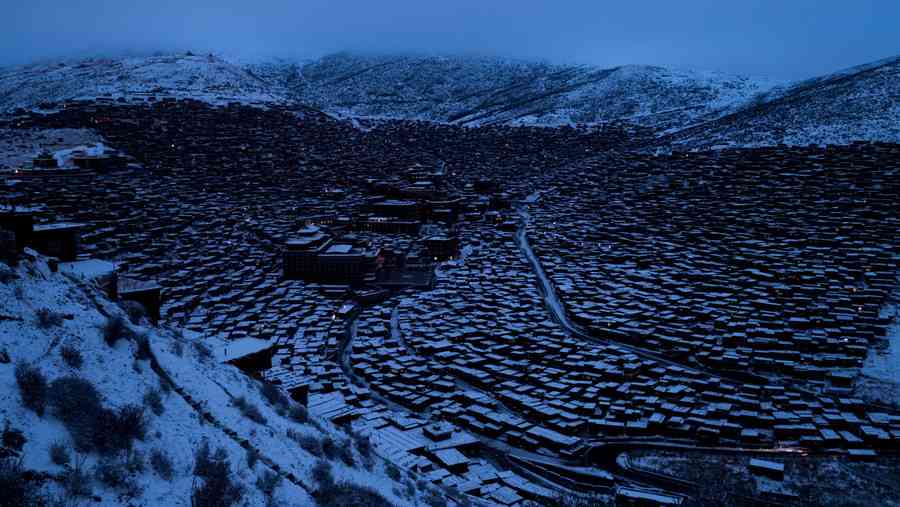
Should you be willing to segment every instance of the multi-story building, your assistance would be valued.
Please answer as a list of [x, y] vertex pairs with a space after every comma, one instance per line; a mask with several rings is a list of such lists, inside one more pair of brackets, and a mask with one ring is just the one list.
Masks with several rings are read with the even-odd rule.
[[285, 279], [301, 279], [320, 283], [358, 285], [374, 282], [376, 273], [383, 263], [379, 249], [369, 248], [367, 244], [361, 244], [352, 240], [335, 240], [315, 226], [306, 226], [297, 236], [286, 243], [283, 258]]

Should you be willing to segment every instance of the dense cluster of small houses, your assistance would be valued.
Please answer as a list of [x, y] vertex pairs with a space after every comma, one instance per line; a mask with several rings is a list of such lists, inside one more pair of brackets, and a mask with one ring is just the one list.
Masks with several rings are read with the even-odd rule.
[[[636, 354], [616, 343], [587, 343], [570, 336], [549, 318], [529, 265], [516, 248], [511, 234], [480, 228], [470, 237], [481, 239], [462, 264], [444, 272], [435, 290], [402, 299], [392, 328], [383, 322], [362, 342], [353, 366], [398, 402], [416, 409], [446, 410], [446, 418], [492, 438], [500, 436], [533, 449], [546, 449], [548, 455], [564, 450], [574, 451], [582, 442], [621, 437], [691, 438], [713, 445], [825, 448], [895, 448], [899, 438], [897, 414], [869, 408], [845, 390], [820, 394], [783, 385], [774, 378], [769, 384], [736, 383], [690, 366], [658, 361]], [[488, 404], [483, 401], [458, 404], [457, 381], [488, 395]], [[542, 440], [527, 433], [532, 424], [542, 428]]]
[[535, 247], [572, 317], [597, 335], [666, 353], [667, 357], [724, 371], [786, 376], [802, 382], [838, 389], [849, 387], [870, 346], [883, 337], [892, 317], [887, 303], [898, 287], [900, 175], [900, 147], [866, 144], [846, 147], [798, 149], [762, 149], [689, 154], [674, 157], [592, 161], [572, 168], [579, 178], [561, 181], [543, 201], [530, 231]]
[[[94, 128], [114, 150], [67, 169], [54, 167], [38, 152], [34, 169], [6, 173], [0, 196], [0, 251], [12, 260], [28, 245], [61, 261], [112, 260], [125, 295], [149, 307], [160, 321], [219, 336], [237, 345], [248, 338], [266, 342], [263, 353], [239, 364], [307, 404], [313, 412], [370, 435], [380, 453], [424, 478], [504, 506], [552, 496], [554, 485], [611, 487], [618, 479], [585, 463], [591, 448], [638, 439], [749, 449], [793, 448], [870, 458], [900, 448], [900, 416], [896, 410], [869, 405], [852, 394], [853, 379], [870, 346], [885, 335], [896, 290], [900, 252], [900, 146], [874, 144], [802, 149], [777, 148], [650, 156], [627, 150], [644, 142], [640, 133], [617, 126], [596, 129], [483, 127], [474, 129], [409, 121], [343, 122], [304, 108], [230, 106], [212, 107], [191, 100], [75, 102], [58, 105], [53, 113], [16, 112], [0, 128]], [[560, 322], [525, 243], [530, 244], [571, 327]], [[626, 489], [619, 494], [642, 503], [650, 493]], [[508, 457], [501, 463], [485, 457], [502, 450]]]

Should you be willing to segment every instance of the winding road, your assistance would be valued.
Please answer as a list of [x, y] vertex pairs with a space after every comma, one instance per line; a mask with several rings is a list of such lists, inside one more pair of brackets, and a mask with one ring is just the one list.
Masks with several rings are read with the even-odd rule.
[[571, 335], [583, 340], [604, 345], [612, 345], [644, 358], [677, 367], [688, 367], [704, 371], [713, 376], [725, 377], [720, 373], [701, 369], [694, 366], [676, 362], [659, 355], [648, 352], [643, 349], [607, 339], [599, 338], [570, 320], [562, 303], [559, 299], [553, 284], [545, 272], [540, 260], [533, 251], [527, 237], [527, 226], [530, 221], [530, 214], [525, 205], [521, 205], [516, 208], [520, 215], [522, 222], [515, 235], [516, 243], [527, 258], [539, 282], [539, 289], [544, 299], [545, 305], [551, 314], [551, 318]]

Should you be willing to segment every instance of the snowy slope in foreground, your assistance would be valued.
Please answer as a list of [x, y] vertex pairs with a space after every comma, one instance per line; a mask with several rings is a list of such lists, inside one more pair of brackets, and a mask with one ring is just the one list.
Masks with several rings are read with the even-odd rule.
[[147, 96], [193, 98], [214, 103], [233, 101], [250, 102], [278, 102], [284, 99], [278, 88], [260, 79], [244, 68], [213, 56], [170, 55], [164, 56], [82, 60], [83, 61], [45, 63], [0, 69], [0, 111], [35, 106], [43, 102], [57, 102], [70, 99], [105, 97], [112, 98], [130, 98]]
[[[190, 493], [197, 479], [193, 475], [194, 452], [205, 438], [213, 448], [225, 448], [236, 478], [243, 485], [246, 505], [266, 505], [266, 498], [255, 486], [257, 479], [276, 465], [284, 476], [274, 493], [275, 505], [315, 506], [311, 493], [317, 489], [310, 472], [317, 459], [287, 435], [288, 430], [320, 440], [327, 436], [343, 443], [348, 437], [328, 423], [300, 424], [281, 416], [261, 395], [259, 383], [230, 366], [218, 364], [193, 345], [200, 337], [183, 335], [179, 330], [132, 326], [137, 332], [146, 334], [162, 369], [174, 380], [176, 391], [161, 391], [163, 411], [159, 416], [145, 409], [148, 422], [146, 437], [135, 442], [135, 448], [148, 458], [154, 449], [161, 449], [172, 461], [175, 475], [169, 480], [162, 479], [149, 465], [132, 476], [141, 493], [133, 499], [123, 498], [124, 492], [107, 486], [95, 478], [91, 480], [91, 505], [190, 505]], [[127, 404], [144, 405], [144, 394], [161, 388], [161, 378], [151, 367], [151, 361], [137, 359], [135, 342], [123, 339], [109, 348], [99, 333], [107, 315], [124, 315], [118, 306], [102, 297], [96, 290], [61, 273], [52, 273], [39, 257], [35, 262], [25, 262], [13, 271], [0, 263], [0, 357], [7, 355], [10, 361], [0, 364], [0, 419], [25, 434], [24, 467], [60, 478], [68, 467], [54, 464], [48, 451], [53, 443], [62, 442], [71, 452], [73, 442], [68, 431], [49, 407], [42, 417], [24, 407], [14, 372], [16, 365], [27, 362], [41, 370], [49, 382], [67, 375], [76, 375], [91, 382], [98, 389], [105, 407], [117, 409]], [[405, 487], [385, 476], [385, 464], [375, 456], [370, 470], [357, 450], [353, 450], [356, 467], [347, 467], [340, 459], [331, 462], [334, 479], [372, 488], [396, 506], [416, 504], [416, 497], [397, 496]], [[243, 416], [232, 401], [241, 395], [258, 407], [267, 424], [260, 425]], [[64, 345], [79, 350], [84, 362], [80, 368], [71, 367], [60, 355]], [[42, 326], [36, 315], [41, 308], [64, 317], [61, 323]], [[84, 470], [92, 471], [100, 459], [96, 451], [81, 455]], [[46, 480], [45, 491], [52, 496], [66, 495], [60, 484]], [[258, 450], [263, 457], [251, 468], [244, 445]], [[214, 420], [201, 420], [199, 410], [187, 400], [192, 400]], [[81, 461], [72, 453], [72, 463]]]

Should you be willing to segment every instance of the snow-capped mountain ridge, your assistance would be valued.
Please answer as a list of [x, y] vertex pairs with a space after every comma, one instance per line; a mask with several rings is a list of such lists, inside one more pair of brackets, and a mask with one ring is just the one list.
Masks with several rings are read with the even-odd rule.
[[681, 130], [664, 139], [677, 145], [695, 148], [707, 148], [715, 146], [764, 146], [782, 143], [792, 145], [819, 144], [844, 144], [859, 140], [893, 142], [900, 142], [900, 56], [842, 70], [832, 74], [802, 81], [786, 87], [774, 89], [730, 113], [703, 124]]
[[268, 83], [244, 68], [214, 56], [170, 55], [163, 56], [93, 59], [70, 62], [43, 63], [0, 70], [0, 110], [22, 107], [32, 107], [43, 102], [55, 102], [72, 99], [105, 97], [114, 98], [135, 98], [151, 96], [169, 96], [198, 99], [210, 102], [237, 100], [252, 102], [279, 102], [284, 100], [284, 94], [272, 83]]
[[900, 141], [897, 74], [900, 58], [890, 58], [795, 83], [714, 72], [641, 65], [628, 65], [608, 68], [470, 56], [380, 56], [339, 53], [312, 60], [272, 59], [182, 55], [113, 58], [39, 64], [0, 70], [0, 111], [77, 98], [145, 99], [150, 96], [192, 98], [208, 102], [282, 103], [311, 106], [338, 117], [424, 120], [470, 126], [497, 124], [552, 126], [626, 121], [653, 129], [661, 134], [661, 142], [687, 148], [777, 144], [844, 143], [856, 140]]
[[295, 99], [327, 111], [350, 116], [413, 118], [469, 125], [500, 123], [556, 126], [566, 124], [629, 120], [648, 126], [666, 128], [692, 122], [701, 117], [716, 114], [721, 110], [772, 87], [773, 82], [725, 74], [635, 65], [608, 68], [541, 63], [482, 57], [360, 56], [344, 53], [325, 57], [302, 66], [295, 82], [285, 86]]

